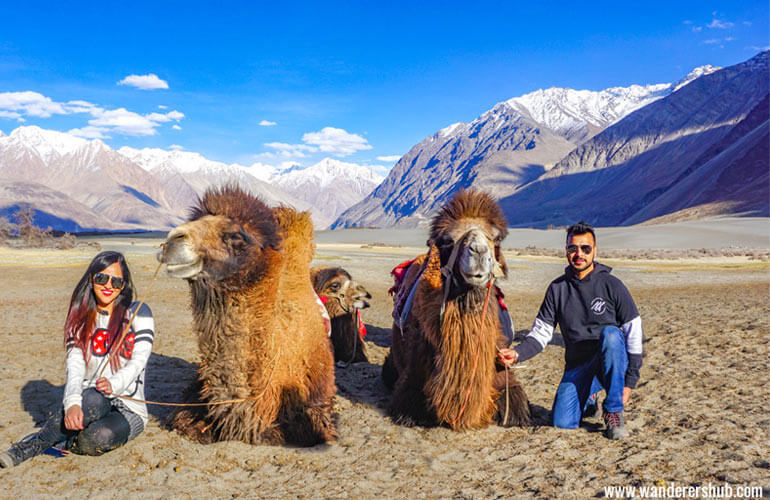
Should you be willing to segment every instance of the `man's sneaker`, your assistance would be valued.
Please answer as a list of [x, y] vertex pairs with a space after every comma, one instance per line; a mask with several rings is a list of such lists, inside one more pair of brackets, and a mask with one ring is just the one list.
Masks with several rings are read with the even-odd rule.
[[598, 393], [590, 395], [585, 405], [583, 413], [583, 418], [591, 418], [596, 416], [599, 412], [597, 397]]
[[38, 438], [38, 434], [34, 433], [27, 436], [20, 441], [12, 445], [10, 449], [0, 454], [0, 467], [7, 468], [15, 466], [26, 460], [42, 453], [48, 447]]
[[628, 432], [624, 425], [623, 412], [611, 413], [604, 413], [604, 421], [606, 426], [605, 435], [608, 439], [614, 440], [628, 437]]

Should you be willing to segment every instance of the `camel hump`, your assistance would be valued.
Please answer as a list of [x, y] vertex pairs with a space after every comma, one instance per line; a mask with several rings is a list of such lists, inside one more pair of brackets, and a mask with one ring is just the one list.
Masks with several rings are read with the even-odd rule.
[[311, 217], [309, 212], [305, 211], [299, 212], [291, 207], [281, 205], [273, 209], [279, 226], [285, 233], [287, 238], [292, 237], [312, 240], [313, 236], [313, 226]]
[[290, 207], [282, 205], [273, 209], [280, 230], [284, 236], [284, 246], [287, 259], [286, 264], [292, 272], [297, 273], [310, 285], [309, 272], [310, 263], [313, 257], [315, 247], [313, 241], [314, 231], [310, 213], [306, 211], [300, 212]]

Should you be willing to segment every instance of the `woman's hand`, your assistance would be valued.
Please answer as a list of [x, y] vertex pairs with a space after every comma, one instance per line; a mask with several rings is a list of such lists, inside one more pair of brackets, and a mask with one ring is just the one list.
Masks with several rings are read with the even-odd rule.
[[110, 382], [104, 377], [100, 377], [96, 382], [96, 389], [104, 394], [108, 395], [112, 394], [112, 388]]
[[65, 428], [69, 430], [83, 430], [83, 413], [81, 407], [78, 405], [73, 405], [66, 411], [64, 419]]

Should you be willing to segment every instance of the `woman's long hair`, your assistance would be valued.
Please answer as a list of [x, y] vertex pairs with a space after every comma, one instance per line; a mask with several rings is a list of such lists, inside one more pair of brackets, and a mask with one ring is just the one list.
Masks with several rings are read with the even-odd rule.
[[[93, 289], [93, 276], [117, 261], [120, 265], [125, 283], [114, 303], [113, 309], [108, 325], [107, 332], [110, 349], [120, 349], [114, 345], [122, 333], [122, 327], [128, 320], [126, 316], [133, 299], [134, 290], [130, 272], [124, 257], [121, 253], [112, 251], [104, 251], [95, 256], [73, 291], [64, 328], [64, 338], [66, 349], [78, 347], [82, 350], [86, 364], [91, 356], [90, 342], [96, 325], [97, 304]], [[113, 356], [111, 363], [113, 371], [119, 367], [119, 356]]]

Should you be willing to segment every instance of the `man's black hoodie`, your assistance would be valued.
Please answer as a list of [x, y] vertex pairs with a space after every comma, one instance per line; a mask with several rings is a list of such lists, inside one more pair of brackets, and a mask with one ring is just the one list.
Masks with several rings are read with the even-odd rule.
[[629, 362], [624, 385], [633, 388], [637, 385], [642, 359], [642, 337], [641, 320], [635, 304], [628, 290], [620, 280], [610, 274], [611, 268], [595, 261], [593, 271], [580, 280], [570, 266], [565, 269], [565, 273], [550, 284], [530, 333], [516, 348], [519, 362], [525, 361], [543, 350], [551, 339], [555, 328], [558, 323], [564, 340], [566, 369], [585, 363], [595, 355], [599, 347], [598, 343], [601, 332], [605, 326], [617, 326], [625, 333]]

